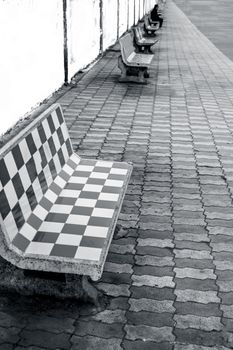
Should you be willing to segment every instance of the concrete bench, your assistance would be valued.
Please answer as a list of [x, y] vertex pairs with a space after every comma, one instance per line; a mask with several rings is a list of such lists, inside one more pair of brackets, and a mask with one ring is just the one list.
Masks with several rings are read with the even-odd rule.
[[147, 16], [145, 16], [144, 21], [144, 25], [145, 33], [146, 31], [147, 35], [152, 36], [157, 35], [155, 34], [157, 30], [158, 30], [160, 25], [159, 22], [154, 22], [152, 26], [149, 21], [149, 17]]
[[134, 36], [134, 41], [136, 46], [140, 52], [149, 53], [151, 53], [151, 47], [157, 43], [159, 39], [155, 38], [145, 37], [143, 35], [142, 28], [139, 26], [133, 28]]
[[133, 43], [133, 39], [129, 33], [119, 39], [121, 50], [121, 55], [118, 59], [118, 66], [121, 71], [121, 76], [119, 80], [121, 82], [128, 82], [147, 83], [146, 78], [149, 77], [148, 69], [153, 58], [153, 55], [151, 54], [146, 55], [141, 53], [136, 53]]
[[128, 163], [109, 161], [81, 159], [73, 150], [61, 108], [57, 103], [39, 116], [0, 149], [0, 255], [13, 264], [23, 269], [45, 271], [89, 276], [94, 280], [98, 280], [101, 276], [104, 264], [130, 176], [132, 168]]

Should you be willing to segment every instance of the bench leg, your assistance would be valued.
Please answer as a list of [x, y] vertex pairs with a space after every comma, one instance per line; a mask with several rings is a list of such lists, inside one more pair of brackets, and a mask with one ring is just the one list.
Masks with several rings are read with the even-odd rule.
[[120, 68], [121, 72], [121, 77], [119, 78], [119, 82], [132, 82], [144, 84], [147, 84], [147, 80], [145, 78], [149, 76], [145, 76], [145, 74], [147, 71], [147, 70], [134, 67], [135, 68], [130, 69], [130, 67], [127, 67], [122, 60], [121, 56], [119, 56], [118, 61], [118, 67]]

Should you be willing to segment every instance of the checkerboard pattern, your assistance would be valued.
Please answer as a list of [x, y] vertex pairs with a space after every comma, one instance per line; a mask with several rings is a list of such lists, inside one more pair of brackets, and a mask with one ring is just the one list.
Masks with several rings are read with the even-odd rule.
[[129, 164], [109, 161], [91, 160], [80, 159], [73, 151], [60, 106], [57, 107], [43, 117], [35, 127], [28, 131], [18, 143], [14, 142], [9, 151], [0, 159], [0, 182], [1, 186], [0, 199], [0, 208], [3, 230], [7, 239], [20, 254], [26, 257], [48, 257], [58, 259], [76, 259], [99, 262], [113, 229], [122, 199], [122, 192], [124, 193], [131, 169]]
[[45, 114], [34, 129], [28, 132], [21, 140], [14, 140], [12, 147], [0, 158], [0, 210], [4, 227], [4, 231], [11, 242], [28, 219], [31, 213], [39, 203], [53, 181], [73, 152], [67, 128], [60, 108], [58, 107], [49, 114]]

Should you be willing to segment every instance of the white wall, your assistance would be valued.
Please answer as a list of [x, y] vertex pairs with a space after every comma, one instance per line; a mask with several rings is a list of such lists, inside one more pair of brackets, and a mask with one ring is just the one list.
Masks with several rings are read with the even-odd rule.
[[119, 0], [119, 36], [120, 36], [127, 30], [128, 18], [128, 2], [125, 0]]
[[[34, 107], [63, 85], [64, 81], [64, 56], [63, 47], [64, 43], [63, 24], [63, 0], [0, 0], [0, 46], [1, 50], [0, 61], [0, 72], [1, 80], [0, 89], [1, 107], [0, 134], [2, 134]], [[90, 63], [98, 56], [100, 49], [100, 0], [67, 0], [68, 66], [69, 79], [82, 68]], [[118, 31], [118, 19], [117, 14], [119, 2], [119, 37], [143, 16], [143, 8], [148, 12], [153, 6], [156, 0], [103, 0], [103, 50], [116, 42]]]
[[83, 6], [84, 0], [69, 0], [67, 5], [68, 39], [68, 63], [69, 61], [68, 74], [70, 80], [80, 69], [84, 67], [89, 63], [93, 61], [98, 55], [100, 51], [100, 13], [99, 0], [85, 0], [85, 6]]
[[117, 39], [117, 16], [118, 4], [117, 0], [103, 0], [103, 48], [104, 50], [108, 47], [115, 43]]
[[0, 2], [0, 45], [1, 49], [0, 62], [0, 70], [1, 82], [0, 87], [1, 109], [0, 134], [2, 134], [16, 122], [35, 105], [44, 99], [61, 86], [64, 80], [63, 57], [63, 31], [62, 8], [62, 1], [58, 0], [49, 1], [45, 0], [6, 0]]

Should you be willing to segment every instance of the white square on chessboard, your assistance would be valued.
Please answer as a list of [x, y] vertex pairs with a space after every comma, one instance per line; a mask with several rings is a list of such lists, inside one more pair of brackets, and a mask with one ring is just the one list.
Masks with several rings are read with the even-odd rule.
[[43, 148], [46, 156], [47, 162], [48, 162], [53, 158], [50, 148], [48, 141], [47, 141], [43, 144]]
[[117, 202], [119, 197], [119, 195], [117, 194], [111, 193], [107, 193], [101, 192], [103, 193], [100, 193], [98, 200], [102, 200], [111, 201]]
[[32, 226], [27, 223], [25, 223], [21, 229], [20, 232], [21, 236], [22, 235], [29, 240], [32, 241], [35, 236], [37, 232], [37, 230], [32, 227]]
[[60, 171], [61, 171], [62, 167], [60, 162], [58, 154], [56, 153], [53, 158], [54, 163], [57, 175]]
[[29, 151], [26, 141], [26, 139], [24, 139], [19, 143], [19, 147], [24, 161], [25, 165], [31, 157], [32, 157]]
[[60, 124], [59, 120], [58, 119], [56, 111], [54, 110], [51, 114], [54, 125], [56, 130], [59, 128]]
[[63, 168], [63, 169], [67, 174], [71, 176], [73, 174], [74, 170], [67, 164], [65, 164]]
[[44, 222], [43, 222], [39, 228], [40, 231], [48, 232], [52, 232], [59, 233], [61, 232], [64, 225], [64, 223], [52, 222], [46, 221]]
[[57, 195], [52, 191], [49, 189], [48, 189], [45, 194], [44, 197], [50, 201], [51, 203], [55, 203], [56, 199], [57, 199]]
[[25, 193], [24, 193], [22, 197], [20, 198], [19, 202], [18, 202], [21, 208], [25, 221], [28, 219], [31, 214], [31, 208], [27, 197]]
[[89, 207], [91, 208], [95, 207], [97, 200], [93, 199], [79, 198], [78, 198], [75, 204], [75, 206]]
[[36, 151], [36, 152], [33, 156], [33, 160], [34, 158], [36, 168], [37, 174], [41, 174], [40, 173], [42, 170], [42, 163], [41, 156], [39, 152], [40, 151]]
[[88, 236], [95, 237], [104, 238], [106, 237], [108, 232], [108, 228], [107, 227], [93, 226], [87, 226], [84, 233], [84, 236]]
[[68, 130], [66, 126], [66, 125], [65, 121], [64, 123], [62, 123], [60, 127], [61, 127], [61, 129], [65, 142], [68, 138], [69, 140], [69, 135]]
[[66, 163], [69, 158], [69, 154], [68, 153], [66, 144], [64, 143], [61, 147], [62, 153], [65, 161]]
[[11, 179], [15, 176], [18, 171], [17, 167], [16, 166], [15, 161], [11, 152], [9, 152], [4, 158], [5, 163], [9, 174]]
[[73, 205], [56, 204], [55, 204], [51, 207], [50, 212], [53, 213], [68, 214], [72, 211], [73, 207]]
[[60, 234], [56, 242], [56, 244], [60, 244], [74, 246], [79, 246], [81, 240], [83, 236], [79, 235], [71, 234]]
[[115, 180], [107, 179], [105, 183], [105, 186], [120, 187], [122, 187], [124, 183], [124, 182], [119, 180]]
[[25, 254], [37, 254], [49, 256], [54, 245], [53, 243], [35, 242], [31, 242], [27, 248], [25, 252]]
[[75, 153], [74, 153], [70, 156], [70, 160], [71, 160], [78, 165], [80, 162], [81, 158]]
[[31, 133], [33, 139], [37, 149], [38, 150], [41, 146], [42, 145], [39, 134], [37, 129], [34, 129]]
[[57, 152], [60, 148], [60, 142], [57, 134], [56, 131], [53, 135], [53, 141]]
[[4, 189], [9, 205], [12, 210], [18, 201], [18, 199], [13, 185], [11, 181], [9, 181], [4, 187]]
[[107, 179], [109, 175], [108, 173], [93, 172], [90, 174], [90, 178], [103, 179]]
[[47, 118], [45, 118], [42, 123], [42, 126], [46, 135], [47, 140], [51, 137], [51, 133]]
[[78, 171], [91, 172], [94, 168], [94, 166], [81, 165], [77, 165], [79, 166], [75, 169]]
[[101, 191], [103, 187], [102, 185], [87, 184], [83, 187], [83, 191], [94, 192], [101, 192]]
[[66, 181], [58, 175], [55, 179], [54, 182], [54, 183], [60, 187], [62, 190], [66, 184]]
[[34, 216], [35, 215], [43, 221], [44, 221], [47, 215], [48, 215], [48, 211], [45, 209], [44, 209], [39, 203], [33, 211]]
[[43, 171], [47, 184], [48, 187], [52, 184], [53, 180], [51, 172], [48, 164], [44, 167]]
[[89, 221], [90, 217], [85, 215], [76, 215], [72, 214], [67, 218], [66, 223], [70, 224], [87, 225], [88, 221]]
[[100, 167], [111, 168], [113, 166], [113, 162], [107, 161], [97, 161], [96, 166]]
[[38, 178], [36, 178], [33, 183], [32, 186], [35, 193], [36, 198], [38, 203], [39, 203], [43, 196], [43, 194], [40, 183]]
[[95, 261], [99, 261], [101, 253], [101, 249], [99, 248], [85, 247], [81, 247], [79, 246], [75, 255], [75, 258], [78, 259], [91, 260]]
[[28, 172], [26, 166], [27, 165], [23, 165], [23, 166], [19, 171], [19, 175], [22, 182], [23, 187], [25, 191], [30, 187], [31, 183], [30, 176], [29, 178]]
[[88, 179], [87, 177], [81, 177], [75, 176], [71, 176], [69, 180], [69, 183], [83, 184], [87, 184], [86, 183]]
[[9, 237], [10, 241], [12, 241], [17, 234], [18, 233], [18, 229], [16, 225], [15, 220], [13, 216], [12, 212], [9, 212], [9, 213], [5, 219], [4, 218], [4, 223], [6, 231]]
[[61, 197], [76, 198], [78, 198], [80, 194], [80, 191], [75, 190], [63, 189], [60, 194]]
[[110, 171], [110, 174], [125, 175], [127, 174], [127, 169], [116, 168], [112, 168]]
[[98, 208], [94, 208], [93, 213], [92, 211], [92, 216], [97, 217], [112, 218], [113, 214], [114, 214], [114, 210], [112, 209]]

